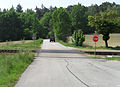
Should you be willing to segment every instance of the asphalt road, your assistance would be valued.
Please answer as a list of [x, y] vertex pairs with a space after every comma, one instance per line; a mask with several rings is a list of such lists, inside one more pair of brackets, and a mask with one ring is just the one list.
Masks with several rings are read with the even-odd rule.
[[93, 59], [88, 57], [82, 53], [78, 52], [80, 51], [73, 48], [67, 47], [66, 47], [56, 42], [50, 43], [49, 40], [44, 40], [44, 42], [42, 46], [42, 48], [38, 57], [36, 57], [34, 61], [26, 70], [22, 75], [15, 87], [120, 87], [120, 62], [116, 61], [110, 61], [102, 59]]

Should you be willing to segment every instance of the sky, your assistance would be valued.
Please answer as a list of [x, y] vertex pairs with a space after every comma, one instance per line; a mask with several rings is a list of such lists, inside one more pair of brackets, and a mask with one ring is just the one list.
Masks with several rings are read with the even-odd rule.
[[102, 2], [106, 2], [106, 1], [110, 2], [114, 2], [118, 4], [120, 4], [120, 0], [1, 0], [0, 4], [0, 8], [3, 9], [4, 8], [8, 9], [12, 7], [12, 5], [16, 8], [17, 5], [20, 4], [21, 4], [21, 5], [23, 8], [23, 10], [26, 10], [27, 8], [32, 9], [34, 10], [36, 6], [40, 8], [41, 6], [42, 3], [45, 7], [49, 8], [50, 6], [55, 7], [55, 6], [58, 7], [67, 7], [69, 5], [74, 5], [78, 3], [79, 3], [86, 6], [90, 6], [92, 4], [96, 4], [100, 5]]

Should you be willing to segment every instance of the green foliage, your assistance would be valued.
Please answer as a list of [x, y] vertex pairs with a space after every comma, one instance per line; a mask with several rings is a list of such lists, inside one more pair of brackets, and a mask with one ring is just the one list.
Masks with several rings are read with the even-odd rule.
[[45, 28], [46, 32], [44, 32], [46, 36], [47, 39], [49, 36], [49, 34], [48, 34], [51, 30], [52, 32], [52, 28], [50, 24], [50, 20], [52, 19], [52, 13], [50, 12], [46, 12], [40, 20], [40, 24]]
[[23, 26], [22, 26], [24, 30], [24, 36], [22, 36], [26, 39], [32, 39], [32, 36], [34, 32], [37, 36], [37, 38], [45, 38], [46, 34], [45, 35], [46, 30], [45, 29], [40, 23], [36, 16], [35, 12], [30, 9], [28, 9], [26, 13], [22, 13], [20, 16], [23, 24]]
[[1, 54], [0, 57], [0, 87], [14, 87], [14, 86], [19, 78], [21, 73], [22, 73], [33, 60], [34, 58], [34, 54], [30, 52], [27, 52], [23, 53], [17, 53], [12, 55], [8, 54], [10, 55], [5, 54]]
[[105, 12], [103, 11], [110, 10], [114, 9], [117, 5], [113, 2], [114, 3], [107, 2], [103, 2], [99, 7], [100, 11]]
[[0, 39], [1, 41], [12, 40], [17, 40], [21, 39], [23, 32], [23, 30], [21, 26], [22, 26], [21, 22], [22, 24], [20, 17], [19, 19], [19, 15], [17, 14], [13, 8], [12, 7], [9, 11], [5, 12], [0, 15]]
[[118, 23], [117, 25], [115, 21], [116, 19], [117, 17], [118, 19], [118, 16], [116, 12], [109, 10], [111, 11], [101, 12], [98, 14], [94, 16], [90, 16], [88, 17], [89, 23], [89, 24], [91, 27], [95, 27], [98, 32], [99, 33], [103, 35], [103, 39], [105, 42], [106, 47], [108, 47], [108, 45], [107, 41], [108, 41], [110, 37], [109, 38], [109, 34], [114, 32], [118, 27]]
[[50, 12], [49, 11], [48, 7], [47, 9], [42, 3], [41, 8], [36, 7], [35, 10], [36, 10], [37, 18], [40, 20], [46, 12]]
[[115, 21], [116, 24], [118, 24], [118, 29], [117, 27], [116, 33], [120, 33], [120, 17], [118, 17]]
[[16, 12], [21, 13], [23, 12], [22, 7], [19, 3], [16, 8]]
[[52, 15], [52, 19], [53, 27], [55, 34], [56, 37], [61, 40], [66, 41], [68, 36], [70, 35], [71, 31], [71, 19], [68, 12], [67, 13], [67, 9], [66, 11], [65, 9], [61, 7], [61, 8], [55, 10]]
[[[36, 7], [35, 9], [36, 11], [31, 10], [33, 9], [27, 9], [24, 13], [20, 4], [17, 5], [16, 10], [13, 6], [9, 9], [5, 9], [1, 10], [0, 8], [0, 41], [4, 41], [9, 40], [13, 41], [14, 40], [28, 39], [32, 39], [32, 35], [34, 32], [37, 36], [37, 38], [48, 38], [49, 36], [49, 32], [53, 32], [54, 31], [58, 39], [64, 39], [65, 42], [66, 38], [66, 37], [70, 35], [70, 33], [74, 34], [74, 30], [81, 29], [82, 29], [83, 33], [86, 34], [93, 33], [95, 29], [96, 28], [90, 28], [92, 27], [88, 26], [88, 16], [94, 16], [94, 15], [99, 13], [100, 12], [105, 12], [107, 10], [112, 10], [117, 12], [119, 17], [120, 17], [120, 4], [105, 2], [100, 5], [95, 4], [88, 7], [86, 7], [80, 4], [75, 5], [71, 5], [66, 8], [68, 10], [66, 10], [62, 8], [57, 9], [56, 7], [52, 7], [51, 5], [50, 9], [46, 8], [43, 4], [41, 7], [41, 8]], [[111, 19], [111, 17], [114, 17], [112, 13], [112, 16], [107, 17], [105, 14], [103, 18]], [[119, 19], [115, 20], [110, 21], [116, 23], [119, 25]], [[120, 28], [119, 27], [117, 31], [115, 31], [116, 33], [120, 32]], [[109, 14], [109, 13], [110, 12], [106, 13]], [[104, 22], [102, 21], [101, 21], [102, 23]], [[62, 33], [64, 32], [65, 34]], [[72, 21], [72, 25], [71, 23]]]
[[85, 12], [86, 10], [85, 6], [84, 6], [80, 4], [77, 5], [73, 6], [72, 9], [71, 16], [72, 20], [72, 24], [73, 28], [72, 27], [72, 32], [73, 34], [74, 30], [80, 29], [84, 29], [81, 31], [86, 32], [86, 30], [85, 30], [87, 27], [87, 16]]
[[40, 21], [40, 25], [41, 24], [46, 27], [49, 28], [49, 22], [52, 17], [51, 18], [52, 13], [50, 12], [46, 12], [43, 16]]
[[74, 30], [73, 39], [73, 43], [77, 46], [82, 46], [83, 42], [85, 41], [85, 37], [82, 31], [83, 30], [76, 30], [75, 32]]
[[67, 10], [70, 15], [72, 11], [72, 7], [74, 6], [70, 5], [65, 9]]
[[88, 9], [87, 13], [89, 16], [93, 16], [95, 14], [99, 12], [99, 7], [96, 3], [95, 5], [92, 5], [88, 7]]
[[9, 40], [13, 41], [20, 40], [24, 38], [25, 39], [32, 39], [32, 35], [34, 32], [37, 36], [37, 38], [46, 38], [46, 36], [48, 32], [48, 30], [41, 24], [40, 23], [38, 17], [37, 19], [37, 15], [32, 9], [28, 9], [24, 12], [23, 13], [22, 7], [19, 3], [16, 8], [15, 10], [13, 6], [12, 8], [8, 10], [4, 9], [1, 13], [0, 11], [0, 41], [7, 41], [5, 40], [11, 41]]

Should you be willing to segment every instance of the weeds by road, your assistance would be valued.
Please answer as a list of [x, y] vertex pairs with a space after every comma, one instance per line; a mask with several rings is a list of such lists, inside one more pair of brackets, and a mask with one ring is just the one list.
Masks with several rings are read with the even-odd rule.
[[40, 48], [41, 43], [42, 45], [43, 40], [41, 39], [37, 40], [35, 42], [25, 43], [24, 44], [24, 40], [22, 44], [9, 44], [7, 43], [6, 45], [2, 45], [0, 48], [0, 49], [11, 50], [28, 50], [27, 52], [21, 52], [13, 54], [7, 54], [5, 53], [0, 55], [0, 87], [14, 87], [14, 86], [18, 80], [22, 72], [24, 72], [24, 71], [33, 60], [34, 58], [34, 53], [33, 53], [30, 51], [29, 50], [34, 50]]
[[29, 52], [24, 52], [26, 53], [22, 52], [24, 53], [20, 53], [12, 54], [13, 55], [9, 54], [10, 55], [3, 54], [0, 55], [0, 87], [14, 87], [14, 86], [19, 78], [21, 73], [25, 70], [28, 65], [33, 61], [34, 55], [33, 53]]

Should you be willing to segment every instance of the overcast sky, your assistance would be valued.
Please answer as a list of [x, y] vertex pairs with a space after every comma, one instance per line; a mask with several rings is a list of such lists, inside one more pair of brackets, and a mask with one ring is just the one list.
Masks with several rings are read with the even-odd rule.
[[103, 2], [109, 1], [110, 2], [114, 2], [118, 4], [120, 4], [120, 0], [1, 0], [0, 5], [0, 7], [1, 9], [6, 8], [7, 9], [8, 7], [8, 9], [12, 7], [12, 5], [15, 7], [20, 3], [25, 11], [28, 7], [29, 8], [32, 9], [30, 8], [35, 9], [36, 6], [40, 8], [41, 6], [42, 3], [45, 7], [49, 8], [51, 6], [55, 7], [53, 6], [60, 7], [67, 7], [69, 5], [73, 5], [79, 3], [83, 4], [81, 5], [90, 6], [92, 4], [98, 4], [99, 5]]

